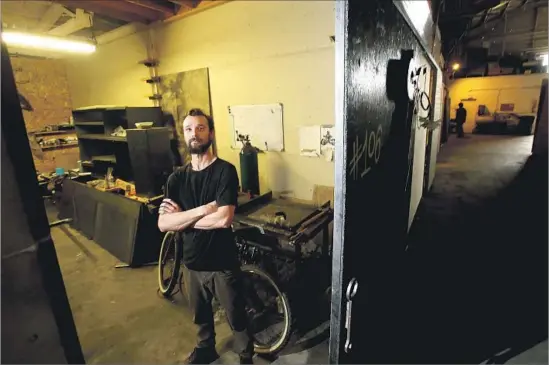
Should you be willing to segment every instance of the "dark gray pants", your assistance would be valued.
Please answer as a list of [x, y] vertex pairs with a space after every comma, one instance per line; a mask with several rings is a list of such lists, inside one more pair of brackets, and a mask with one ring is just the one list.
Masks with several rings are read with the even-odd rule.
[[250, 338], [247, 327], [247, 318], [245, 310], [245, 302], [242, 294], [241, 283], [241, 270], [227, 271], [218, 271], [214, 272], [185, 270], [187, 272], [186, 285], [190, 307], [194, 314], [194, 322], [198, 328], [198, 348], [215, 348], [215, 337], [214, 318], [212, 306], [212, 300], [214, 296], [225, 310], [228, 322], [234, 334], [234, 350], [238, 355], [251, 356], [253, 353], [253, 344]]
[[457, 137], [459, 138], [463, 138], [464, 136], [464, 134], [463, 123], [458, 122], [457, 124], [456, 122]]

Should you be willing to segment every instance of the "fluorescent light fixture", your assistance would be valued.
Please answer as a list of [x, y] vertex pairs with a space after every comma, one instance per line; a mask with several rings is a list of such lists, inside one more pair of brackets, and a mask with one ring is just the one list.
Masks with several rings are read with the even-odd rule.
[[425, 27], [431, 15], [431, 10], [429, 4], [427, 0], [407, 0], [403, 1], [403, 5], [406, 10], [407, 15], [410, 19], [413, 26], [416, 30], [422, 37], [426, 35], [425, 32]]
[[96, 46], [89, 43], [64, 39], [56, 37], [39, 35], [34, 35], [26, 33], [7, 31], [3, 31], [1, 34], [3, 41], [9, 46], [38, 49], [73, 53], [82, 53], [87, 54], [95, 52]]

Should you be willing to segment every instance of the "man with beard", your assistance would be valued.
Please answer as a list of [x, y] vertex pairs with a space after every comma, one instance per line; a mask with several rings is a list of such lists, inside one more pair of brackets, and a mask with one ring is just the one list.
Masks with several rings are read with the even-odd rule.
[[247, 320], [244, 301], [241, 291], [240, 266], [231, 225], [236, 207], [239, 182], [235, 166], [215, 156], [210, 149], [214, 136], [214, 124], [212, 119], [199, 109], [192, 109], [184, 119], [182, 128], [184, 138], [191, 156], [191, 162], [170, 175], [166, 185], [165, 198], [160, 206], [158, 226], [161, 231], [177, 231], [182, 239], [183, 262], [188, 270], [187, 287], [190, 305], [194, 313], [194, 321], [198, 328], [198, 344], [185, 362], [191, 364], [209, 364], [219, 357], [215, 349], [215, 336], [212, 300], [214, 295], [225, 310], [229, 324], [234, 334], [234, 346], [242, 364], [252, 364], [253, 346], [247, 330]]

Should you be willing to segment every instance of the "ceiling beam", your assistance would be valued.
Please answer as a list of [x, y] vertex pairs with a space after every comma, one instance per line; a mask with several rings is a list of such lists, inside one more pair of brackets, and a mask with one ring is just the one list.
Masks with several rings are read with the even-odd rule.
[[42, 17], [39, 23], [36, 27], [35, 30], [39, 32], [47, 31], [51, 29], [63, 14], [65, 13], [66, 9], [62, 5], [55, 3], [51, 3], [47, 10]]
[[181, 7], [180, 11], [174, 16], [163, 21], [165, 22], [170, 22], [187, 17], [187, 16], [199, 13], [203, 11], [220, 5], [225, 4], [234, 0], [202, 0], [195, 8], [189, 9]]
[[461, 18], [473, 18], [477, 16], [481, 13], [485, 11], [493, 11], [499, 9], [501, 6], [506, 8], [510, 4], [510, 0], [499, 3], [498, 5], [490, 7], [474, 8], [462, 12], [451, 14], [442, 14], [440, 22], [452, 21]]
[[145, 11], [137, 12], [135, 10], [131, 11], [129, 4], [119, 0], [110, 1], [108, 0], [54, 0], [63, 5], [75, 8], [78, 8], [108, 17], [128, 22], [137, 22], [146, 24], [158, 19], [159, 15], [157, 12], [151, 11], [147, 13]]
[[172, 3], [180, 6], [181, 8], [190, 9], [196, 8], [200, 2], [201, 1], [185, 0], [167, 0]]
[[100, 45], [107, 44], [116, 40], [136, 33], [147, 29], [147, 26], [142, 24], [136, 23], [130, 23], [125, 25], [124, 25], [102, 34], [96, 37], [97, 44]]
[[92, 16], [81, 9], [76, 9], [76, 17], [69, 20], [59, 26], [52, 29], [47, 32], [49, 35], [60, 36], [66, 36], [76, 32], [82, 29], [90, 28], [92, 25]]
[[163, 19], [162, 14], [157, 11], [151, 9], [143, 6], [128, 2], [119, 0], [95, 0], [95, 2], [100, 3], [107, 8], [112, 9], [116, 9], [125, 12], [137, 15], [138, 16], [143, 17], [149, 20], [156, 20]]
[[175, 5], [172, 2], [172, 6], [166, 5], [156, 0], [125, 0], [126, 2], [159, 12], [165, 15], [171, 16], [176, 13]]

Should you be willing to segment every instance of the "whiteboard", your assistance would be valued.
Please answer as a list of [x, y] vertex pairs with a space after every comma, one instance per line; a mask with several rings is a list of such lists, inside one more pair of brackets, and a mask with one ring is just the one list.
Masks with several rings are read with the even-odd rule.
[[247, 105], [228, 106], [229, 115], [233, 125], [232, 141], [231, 148], [242, 148], [242, 143], [237, 140], [238, 134], [249, 136], [251, 145], [263, 151], [284, 151], [283, 121], [282, 104], [278, 103], [277, 104]]

